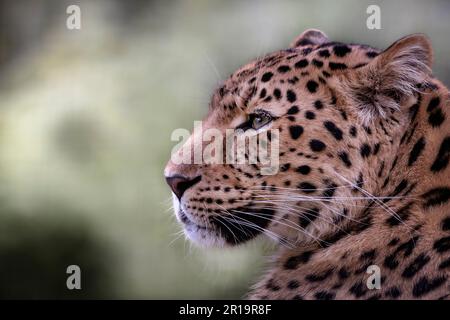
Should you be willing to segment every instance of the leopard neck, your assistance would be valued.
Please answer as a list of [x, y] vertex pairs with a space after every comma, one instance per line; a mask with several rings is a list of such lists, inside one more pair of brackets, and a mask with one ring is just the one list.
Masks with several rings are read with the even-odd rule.
[[[381, 223], [390, 226], [404, 225], [411, 228], [417, 228], [425, 223], [428, 211], [450, 200], [450, 190], [448, 186], [450, 179], [450, 170], [448, 170], [450, 157], [450, 119], [447, 113], [449, 96], [448, 89], [438, 81], [434, 80], [422, 87], [414, 99], [409, 99], [404, 107], [408, 112], [408, 116], [405, 120], [403, 132], [392, 134], [392, 140], [388, 142], [392, 147], [383, 150], [381, 146], [379, 161], [375, 161], [370, 164], [377, 167], [376, 177], [368, 176], [377, 180], [372, 192], [375, 198], [368, 201], [368, 206], [360, 212], [360, 217], [367, 220], [373, 214], [372, 220], [377, 224]], [[384, 129], [389, 130], [390, 123], [384, 122]], [[403, 127], [400, 118], [398, 126]]]

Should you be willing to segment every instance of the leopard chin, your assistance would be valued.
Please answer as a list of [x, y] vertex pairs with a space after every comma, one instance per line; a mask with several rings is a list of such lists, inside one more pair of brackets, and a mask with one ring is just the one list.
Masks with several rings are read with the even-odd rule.
[[201, 247], [207, 248], [214, 247], [226, 247], [226, 242], [219, 232], [211, 226], [203, 226], [196, 223], [189, 219], [187, 215], [183, 210], [179, 210], [176, 215], [179, 220], [182, 224], [183, 230], [186, 237], [195, 244]]

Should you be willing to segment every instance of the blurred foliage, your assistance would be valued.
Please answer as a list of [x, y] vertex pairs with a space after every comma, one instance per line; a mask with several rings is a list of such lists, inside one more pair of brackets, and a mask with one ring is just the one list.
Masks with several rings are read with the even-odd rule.
[[[435, 75], [450, 84], [449, 66], [445, 59], [450, 53], [448, 40], [450, 3], [446, 1], [359, 1], [355, 0], [333, 1], [236, 1], [138, 1], [0, 0], [0, 198], [3, 205], [0, 210], [0, 297], [63, 298], [240, 298], [263, 268], [263, 255], [270, 253], [270, 248], [259, 241], [231, 250], [202, 250], [192, 247], [176, 234], [179, 230], [170, 208], [170, 193], [163, 180], [162, 171], [175, 143], [169, 139], [174, 128], [188, 128], [205, 113], [211, 91], [238, 66], [255, 57], [286, 46], [297, 35], [307, 28], [320, 28], [333, 40], [364, 43], [383, 48], [406, 34], [421, 32], [430, 35], [435, 51]], [[82, 292], [72, 292], [65, 289], [66, 266], [77, 263], [82, 269]], [[79, 3], [82, 13], [82, 29], [77, 31], [66, 30], [66, 6]], [[382, 12], [382, 30], [367, 30], [365, 10], [369, 4], [379, 4]]]
[[[44, 210], [36, 209], [32, 217], [10, 208], [1, 208], [0, 216], [0, 299], [34, 298], [61, 299], [114, 298], [115, 296], [112, 278], [110, 272], [110, 266], [114, 265], [112, 257], [107, 246], [100, 244], [91, 231], [78, 220], [73, 219], [77, 215], [66, 208], [53, 208], [48, 204]], [[82, 290], [68, 290], [66, 286], [67, 277], [66, 270], [72, 261], [81, 268], [83, 283]], [[61, 216], [61, 213], [71, 217], [69, 221]]]

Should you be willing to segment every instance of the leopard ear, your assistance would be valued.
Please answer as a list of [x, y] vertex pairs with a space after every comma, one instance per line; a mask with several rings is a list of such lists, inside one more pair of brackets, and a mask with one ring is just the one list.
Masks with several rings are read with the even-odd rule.
[[329, 40], [325, 33], [319, 30], [315, 29], [308, 29], [301, 34], [291, 42], [290, 47], [293, 48], [306, 45], [319, 45], [324, 43], [329, 42]]
[[432, 49], [429, 41], [424, 35], [418, 34], [408, 36], [397, 41], [384, 51], [379, 54], [370, 62], [365, 66], [343, 73], [339, 78], [339, 84], [345, 97], [349, 100], [349, 103], [359, 109], [365, 123], [378, 116], [385, 117], [387, 113], [396, 111], [400, 109], [402, 99], [412, 96], [426, 80], [431, 73], [432, 57]]

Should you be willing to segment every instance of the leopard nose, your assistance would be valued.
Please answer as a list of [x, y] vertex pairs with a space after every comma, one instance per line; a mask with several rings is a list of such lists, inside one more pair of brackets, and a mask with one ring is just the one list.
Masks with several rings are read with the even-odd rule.
[[196, 184], [201, 180], [201, 176], [200, 175], [194, 178], [190, 178], [180, 175], [175, 175], [173, 176], [166, 176], [166, 180], [168, 184], [178, 199], [182, 199], [181, 198], [185, 191]]

